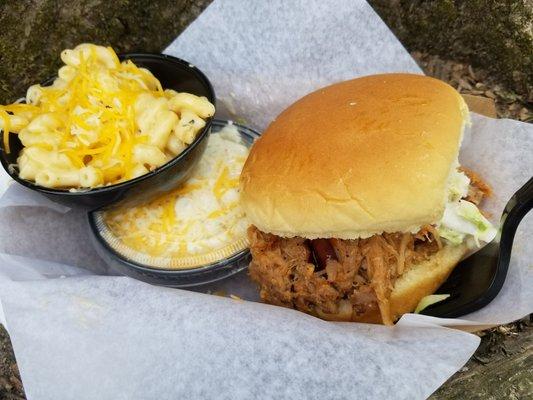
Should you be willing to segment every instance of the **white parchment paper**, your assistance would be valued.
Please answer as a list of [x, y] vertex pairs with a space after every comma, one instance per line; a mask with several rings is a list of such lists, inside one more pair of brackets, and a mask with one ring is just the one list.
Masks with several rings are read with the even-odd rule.
[[[244, 273], [220, 283], [188, 291], [155, 287], [123, 277], [109, 276], [107, 268], [91, 247], [84, 211], [59, 207], [2, 179], [3, 196], [0, 200], [0, 297], [28, 399], [269, 399], [302, 398], [338, 399], [361, 398], [424, 399], [465, 363], [480, 342], [477, 336], [443, 326], [454, 325], [461, 328], [506, 322], [532, 312], [532, 217], [528, 214], [517, 234], [510, 271], [502, 292], [489, 306], [461, 320], [447, 320], [407, 314], [394, 328], [362, 324], [328, 323], [295, 311], [256, 303], [257, 293]], [[165, 52], [193, 62], [209, 76], [217, 93], [220, 115], [243, 120], [261, 130], [288, 104], [314, 89], [336, 81], [374, 73], [399, 71], [422, 72], [370, 7], [364, 1], [274, 1], [216, 0]], [[506, 201], [533, 173], [533, 126], [509, 120], [495, 120], [473, 115], [473, 126], [466, 136], [461, 154], [462, 164], [476, 170], [492, 184], [495, 195], [488, 206], [496, 221]], [[253, 301], [237, 301], [203, 293], [221, 289]]]

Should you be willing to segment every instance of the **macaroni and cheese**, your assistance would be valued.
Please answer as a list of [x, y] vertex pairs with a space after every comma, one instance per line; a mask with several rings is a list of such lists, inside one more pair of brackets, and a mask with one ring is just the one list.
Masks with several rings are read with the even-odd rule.
[[247, 222], [239, 203], [238, 180], [249, 149], [241, 142], [239, 134], [234, 126], [229, 125], [219, 132], [211, 135], [208, 140], [206, 151], [196, 167], [191, 178], [183, 185], [145, 204], [132, 207], [118, 207], [98, 214], [97, 221], [98, 228], [107, 243], [118, 252], [137, 262], [151, 266], [176, 269], [198, 267], [224, 258], [246, 248], [248, 243], [246, 236]]
[[215, 114], [214, 106], [204, 97], [163, 89], [159, 81], [146, 69], [137, 67], [131, 60], [120, 61], [112, 48], [90, 44], [82, 44], [71, 50], [64, 50], [60, 56], [65, 65], [59, 69], [58, 76], [51, 86], [33, 85], [28, 89], [24, 103], [17, 103], [0, 107], [0, 127], [3, 131], [4, 149], [9, 153], [9, 132], [16, 133], [24, 147], [17, 160], [20, 177], [32, 181], [41, 186], [53, 188], [91, 188], [118, 183], [143, 175], [167, 162], [180, 153], [193, 142], [197, 134], [205, 125], [205, 120]]

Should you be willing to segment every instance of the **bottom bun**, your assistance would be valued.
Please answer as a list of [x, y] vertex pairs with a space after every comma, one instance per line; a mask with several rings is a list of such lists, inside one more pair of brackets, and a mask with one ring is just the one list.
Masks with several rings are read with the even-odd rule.
[[[404, 314], [413, 311], [423, 297], [433, 294], [446, 280], [457, 264], [466, 253], [468, 249], [466, 245], [461, 245], [457, 246], [445, 246], [427, 260], [417, 265], [412, 266], [406, 273], [396, 280], [390, 299], [391, 313], [395, 321]], [[368, 310], [363, 314], [356, 315], [350, 303], [346, 300], [346, 304], [339, 304], [339, 313], [331, 314], [322, 312], [320, 309], [315, 309], [314, 314], [318, 317], [326, 320], [337, 321], [375, 323], [379, 324], [383, 323], [377, 302], [366, 309]]]

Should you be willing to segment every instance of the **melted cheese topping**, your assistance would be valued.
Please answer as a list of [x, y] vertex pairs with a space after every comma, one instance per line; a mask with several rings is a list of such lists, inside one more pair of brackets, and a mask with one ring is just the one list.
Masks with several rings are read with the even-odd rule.
[[[62, 51], [61, 58], [65, 65], [59, 69], [57, 78], [51, 86], [32, 85], [28, 90], [25, 104], [18, 103], [0, 107], [0, 127], [3, 131], [3, 142], [5, 150], [9, 153], [9, 133], [17, 133], [24, 147], [18, 159], [21, 178], [31, 180], [42, 186], [50, 187], [81, 188], [114, 184], [138, 177], [162, 165], [174, 157], [193, 141], [196, 135], [205, 124], [204, 119], [214, 114], [214, 107], [206, 98], [163, 89], [158, 79], [147, 69], [137, 67], [131, 60], [120, 61], [112, 48], [82, 43], [74, 49]], [[62, 164], [51, 162], [52, 157], [61, 157]], [[70, 179], [63, 179], [69, 173]], [[45, 168], [48, 173], [43, 175]]]
[[239, 203], [238, 180], [249, 150], [240, 140], [239, 134], [234, 126], [229, 125], [218, 133], [213, 134], [209, 137], [206, 151], [195, 169], [191, 178], [183, 185], [145, 204], [127, 208], [119, 207], [103, 213], [103, 220], [107, 228], [103, 229], [104, 236], [114, 249], [140, 263], [167, 268], [187, 268], [204, 265], [227, 257], [247, 247], [246, 231], [248, 224]]

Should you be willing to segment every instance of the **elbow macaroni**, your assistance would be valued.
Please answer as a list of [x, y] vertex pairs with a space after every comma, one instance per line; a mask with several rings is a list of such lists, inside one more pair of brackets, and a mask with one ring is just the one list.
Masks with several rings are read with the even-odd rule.
[[95, 64], [98, 64], [110, 69], [117, 68], [119, 67], [120, 63], [115, 53], [109, 48], [108, 48], [87, 43], [78, 45], [75, 49], [66, 49], [61, 52], [61, 60], [68, 66], [75, 67], [80, 67], [83, 62], [93, 57]]
[[38, 185], [52, 188], [65, 187], [76, 187], [80, 186], [80, 176], [79, 171], [75, 170], [62, 170], [46, 169], [41, 171], [36, 174], [35, 181]]
[[193, 141], [195, 137], [197, 132], [205, 126], [205, 121], [193, 112], [188, 110], [183, 110], [181, 114], [181, 118], [178, 123], [174, 128], [174, 132], [177, 138], [183, 142], [189, 145]]
[[92, 166], [88, 166], [80, 169], [79, 172], [79, 179], [81, 187], [94, 187], [102, 185], [104, 181], [104, 177], [102, 171]]
[[177, 112], [181, 112], [185, 110], [191, 111], [197, 115], [201, 118], [206, 118], [210, 116], [214, 115], [215, 110], [214, 105], [209, 102], [207, 102], [202, 98], [189, 93], [177, 93], [169, 99], [169, 107], [172, 111]]
[[146, 135], [150, 144], [157, 147], [162, 150], [166, 147], [171, 131], [178, 121], [178, 116], [169, 109], [168, 102], [164, 97], [157, 98], [149, 94], [141, 94], [138, 98], [135, 104], [136, 122], [142, 135]]
[[133, 150], [133, 159], [136, 163], [144, 166], [148, 165], [157, 167], [162, 165], [167, 161], [167, 156], [156, 146], [148, 144], [137, 144]]
[[36, 117], [23, 128], [19, 131], [18, 135], [21, 142], [26, 148], [33, 146], [50, 146], [55, 147], [59, 146], [61, 139], [60, 135], [56, 134], [62, 123], [52, 114], [43, 114]]
[[172, 134], [169, 138], [168, 142], [167, 143], [167, 149], [175, 156], [179, 154], [186, 148], [186, 144], [177, 137], [176, 135]]
[[4, 148], [9, 153], [9, 133], [17, 134], [24, 147], [18, 158], [19, 176], [42, 186], [54, 188], [92, 188], [121, 182], [141, 176], [166, 163], [193, 142], [197, 134], [205, 125], [205, 119], [214, 115], [215, 108], [206, 98], [162, 88], [157, 78], [147, 69], [137, 67], [131, 60], [120, 62], [112, 48], [86, 44], [81, 44], [75, 48], [61, 52], [61, 58], [65, 65], [59, 69], [57, 78], [51, 86], [33, 85], [27, 89], [25, 104], [0, 105], [0, 128], [3, 132]]

